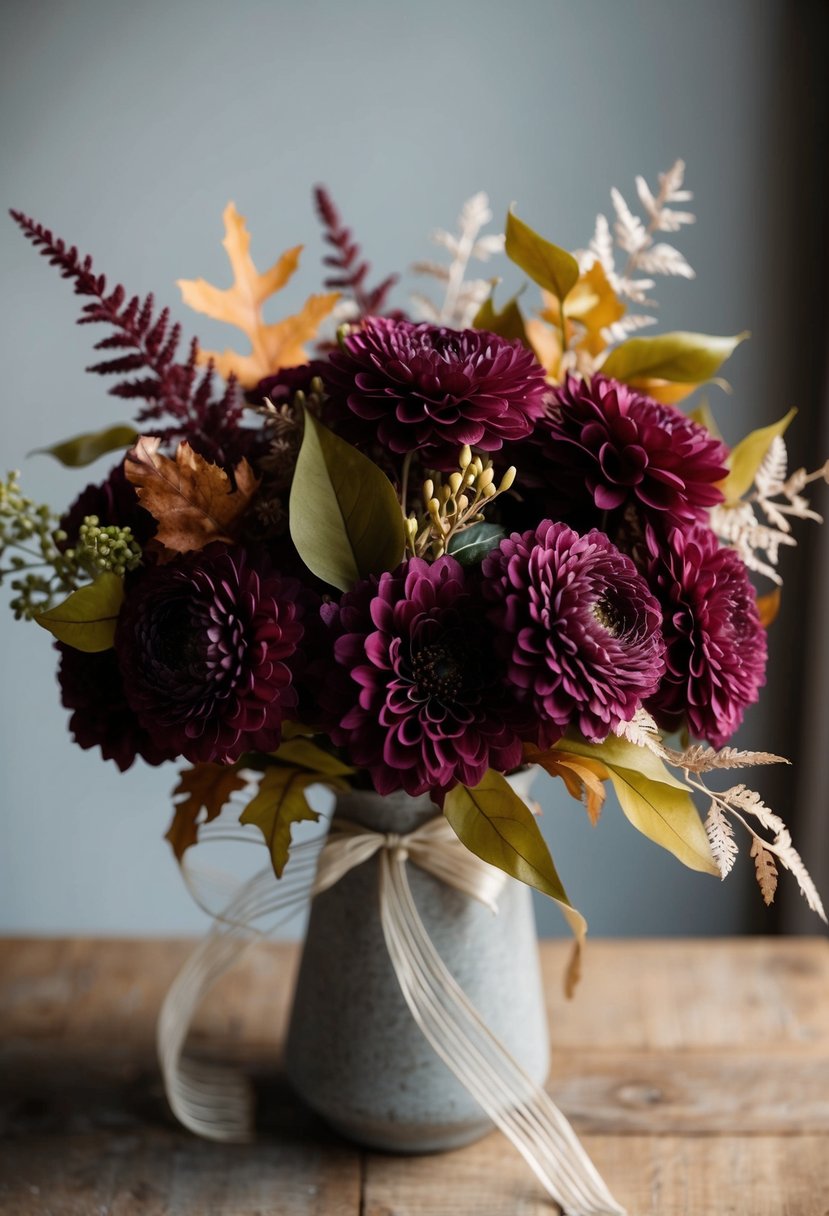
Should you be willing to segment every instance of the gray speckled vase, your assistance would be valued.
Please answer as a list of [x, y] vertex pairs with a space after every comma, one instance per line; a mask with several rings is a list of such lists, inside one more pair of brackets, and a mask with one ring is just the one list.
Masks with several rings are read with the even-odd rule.
[[[492, 1126], [480, 1107], [436, 1054], [415, 1023], [400, 990], [384, 943], [378, 908], [378, 864], [376, 858], [352, 871], [313, 901], [286, 1045], [286, 1072], [298, 1095], [336, 1130], [369, 1148], [413, 1154], [453, 1148], [482, 1137]], [[408, 876], [418, 912], [443, 961], [496, 1035], [535, 1081], [543, 1084], [549, 1067], [549, 1045], [530, 890], [509, 879], [498, 899], [498, 914], [409, 863]], [[388, 797], [354, 791], [337, 799], [337, 814], [374, 830], [407, 833], [439, 812], [426, 795], [415, 800], [402, 793]], [[511, 780], [521, 796], [527, 795], [532, 773], [520, 774]]]

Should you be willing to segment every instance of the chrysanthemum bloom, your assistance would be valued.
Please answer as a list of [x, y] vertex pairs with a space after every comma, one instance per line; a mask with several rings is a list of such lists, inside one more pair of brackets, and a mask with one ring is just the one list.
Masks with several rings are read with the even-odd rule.
[[662, 605], [666, 644], [666, 674], [648, 707], [667, 727], [677, 727], [685, 718], [692, 734], [718, 747], [723, 746], [741, 723], [746, 706], [757, 701], [760, 687], [764, 684], [767, 653], [766, 633], [760, 621], [755, 593], [742, 560], [734, 550], [721, 546], [713, 532], [702, 525], [687, 531], [672, 529], [665, 542], [649, 527], [646, 537], [649, 556], [648, 579]]
[[519, 341], [510, 342], [484, 331], [451, 329], [386, 318], [369, 318], [362, 327], [345, 338], [342, 349], [332, 353], [323, 378], [331, 399], [327, 407], [336, 430], [357, 444], [378, 443], [397, 455], [419, 450], [424, 458], [439, 463], [456, 458], [457, 452], [465, 443], [487, 452], [497, 451], [505, 441], [526, 438], [541, 415], [549, 392], [542, 366]]
[[144, 726], [158, 742], [166, 742], [191, 761], [235, 762], [245, 751], [271, 751], [280, 744], [282, 720], [298, 703], [292, 677], [303, 632], [300, 584], [273, 571], [267, 559], [255, 560], [241, 548], [214, 544], [198, 552], [181, 555], [169, 563], [145, 571], [130, 589], [119, 616], [115, 643], [128, 700]]
[[68, 726], [77, 744], [85, 750], [99, 745], [103, 758], [114, 760], [121, 771], [128, 770], [138, 755], [152, 765], [159, 765], [177, 754], [162, 739], [156, 740], [142, 727], [127, 701], [115, 652], [111, 649], [98, 653], [87, 653], [59, 643], [57, 647], [60, 653], [59, 678], [62, 704], [72, 712]]
[[379, 793], [402, 789], [413, 795], [442, 792], [458, 783], [474, 787], [491, 767], [505, 772], [521, 764], [522, 744], [510, 722], [510, 699], [492, 660], [489, 633], [478, 596], [468, 586], [469, 576], [455, 559], [446, 555], [431, 564], [414, 557], [393, 572], [368, 581], [343, 596], [338, 609], [328, 611], [335, 640], [333, 650], [343, 678], [330, 680], [323, 701], [333, 742], [346, 748], [353, 763], [368, 770]]
[[539, 745], [550, 746], [573, 724], [588, 739], [601, 742], [617, 724], [630, 719], [642, 702], [655, 691], [665, 668], [659, 605], [631, 560], [619, 552], [602, 533], [594, 530], [582, 537], [564, 524], [544, 521], [534, 530], [508, 536], [482, 563], [483, 590], [491, 605], [489, 615], [498, 632], [497, 644], [507, 666], [507, 678], [522, 703], [531, 708], [537, 720]]
[[534, 434], [547, 461], [549, 486], [557, 503], [567, 515], [590, 503], [599, 512], [614, 512], [632, 503], [646, 516], [655, 513], [679, 526], [704, 518], [707, 508], [724, 500], [717, 483], [726, 476], [727, 449], [723, 443], [678, 410], [659, 403], [614, 380], [597, 374], [589, 381], [571, 376], [554, 393], [552, 405]]

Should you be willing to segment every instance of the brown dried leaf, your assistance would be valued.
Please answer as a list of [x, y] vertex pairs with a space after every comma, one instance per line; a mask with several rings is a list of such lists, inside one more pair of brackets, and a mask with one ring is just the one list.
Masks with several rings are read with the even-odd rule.
[[774, 858], [763, 846], [760, 840], [755, 837], [752, 842], [751, 851], [751, 856], [754, 860], [756, 875], [763, 899], [767, 906], [773, 902], [777, 884], [777, 870]]
[[176, 552], [196, 550], [215, 540], [229, 541], [239, 521], [247, 510], [258, 483], [248, 462], [244, 459], [234, 468], [235, 490], [224, 470], [201, 457], [185, 442], [180, 443], [173, 460], [159, 452], [160, 439], [143, 435], [126, 457], [126, 477], [136, 488], [141, 505], [150, 512], [159, 524], [155, 539], [167, 549]]
[[296, 271], [302, 246], [298, 246], [285, 252], [270, 269], [262, 273], [258, 272], [249, 252], [250, 238], [244, 219], [231, 201], [224, 211], [225, 238], [223, 242], [233, 273], [233, 285], [227, 289], [219, 289], [203, 279], [178, 282], [185, 303], [197, 311], [241, 329], [251, 341], [252, 353], [243, 354], [230, 350], [221, 353], [204, 350], [199, 351], [199, 362], [211, 362], [224, 378], [233, 373], [244, 388], [254, 387], [260, 380], [284, 367], [305, 363], [308, 359], [303, 345], [315, 337], [320, 324], [330, 313], [339, 297], [337, 293], [309, 297], [298, 314], [268, 325], [262, 315], [262, 305], [272, 295], [282, 289]]
[[239, 774], [235, 767], [209, 763], [202, 763], [180, 773], [180, 780], [173, 792], [174, 799], [179, 795], [184, 795], [176, 804], [172, 822], [165, 837], [170, 843], [177, 858], [180, 862], [186, 850], [197, 843], [199, 826], [217, 818], [233, 793], [244, 788], [247, 782]]

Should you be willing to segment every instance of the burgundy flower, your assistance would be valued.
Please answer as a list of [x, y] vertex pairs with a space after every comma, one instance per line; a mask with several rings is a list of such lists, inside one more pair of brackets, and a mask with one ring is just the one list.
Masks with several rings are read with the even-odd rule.
[[547, 476], [555, 499], [569, 516], [588, 503], [601, 512], [612, 512], [632, 503], [645, 514], [655, 513], [678, 525], [704, 519], [707, 508], [724, 500], [717, 483], [727, 475], [725, 445], [675, 408], [660, 404], [625, 385], [598, 374], [589, 382], [570, 375], [554, 393], [552, 406], [535, 434], [547, 463]]
[[239, 548], [214, 544], [198, 552], [181, 555], [169, 563], [145, 571], [130, 590], [119, 616], [115, 645], [123, 675], [127, 699], [155, 740], [174, 746], [187, 760], [232, 763], [247, 751], [271, 751], [279, 745], [283, 718], [295, 708], [298, 700], [292, 674], [300, 657], [297, 648], [303, 634], [300, 585], [275, 573], [264, 556], [255, 565], [250, 554]]
[[505, 441], [525, 438], [542, 413], [548, 390], [543, 369], [520, 341], [510, 342], [483, 331], [450, 329], [386, 318], [368, 318], [362, 328], [345, 338], [342, 349], [331, 354], [324, 380], [331, 399], [327, 407], [333, 426], [349, 440], [361, 445], [377, 442], [395, 454], [419, 450], [427, 461], [450, 462], [465, 443], [487, 452], [499, 450]]
[[58, 676], [62, 694], [62, 704], [72, 712], [68, 726], [76, 742], [84, 749], [100, 746], [103, 758], [114, 760], [121, 771], [128, 770], [138, 755], [152, 765], [159, 765], [177, 754], [163, 740], [155, 741], [141, 725], [126, 699], [116, 656], [112, 649], [98, 653], [87, 653], [59, 643], [60, 661]]
[[630, 719], [643, 700], [654, 692], [665, 667], [659, 606], [631, 560], [616, 550], [604, 534], [594, 530], [582, 537], [563, 524], [544, 521], [533, 531], [512, 534], [484, 559], [482, 569], [484, 593], [491, 603], [490, 616], [500, 635], [499, 649], [507, 663], [508, 679], [521, 703], [531, 707], [538, 720], [538, 738], [541, 746], [551, 746], [572, 723], [588, 739], [601, 742], [617, 724]]
[[479, 600], [467, 584], [465, 570], [453, 557], [445, 556], [430, 564], [414, 557], [395, 571], [365, 582], [343, 596], [338, 609], [326, 609], [334, 636], [334, 659], [341, 669], [341, 680], [330, 680], [323, 702], [333, 743], [346, 748], [354, 764], [368, 769], [376, 789], [383, 794], [402, 788], [412, 795], [443, 792], [457, 783], [476, 786], [490, 767], [504, 772], [521, 764], [522, 744], [510, 721], [511, 706], [491, 656], [488, 631]]
[[767, 652], [766, 634], [760, 621], [755, 594], [742, 560], [735, 551], [720, 545], [712, 530], [699, 525], [690, 531], [672, 530], [664, 543], [650, 527], [645, 534], [649, 553], [648, 580], [662, 603], [666, 644], [666, 675], [648, 706], [667, 727], [676, 727], [685, 717], [693, 735], [721, 748], [741, 723], [745, 708], [758, 699], [759, 689], [764, 683]]

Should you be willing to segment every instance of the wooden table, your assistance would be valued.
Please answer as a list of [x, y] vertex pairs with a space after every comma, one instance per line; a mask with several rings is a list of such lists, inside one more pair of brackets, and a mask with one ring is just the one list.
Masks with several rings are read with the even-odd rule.
[[[258, 1140], [244, 1147], [200, 1142], [175, 1125], [166, 1108], [153, 1052], [154, 1020], [161, 997], [192, 944], [178, 941], [16, 940], [0, 942], [0, 1212], [5, 1216], [469, 1216], [549, 1216], [555, 1210], [520, 1157], [497, 1132], [467, 1149], [431, 1157], [397, 1158], [360, 1152], [334, 1136], [298, 1105], [279, 1077], [278, 1053], [297, 956], [293, 945], [256, 945], [213, 995], [195, 1027], [200, 1050], [245, 1062], [256, 1079], [261, 1108]], [[829, 941], [748, 939], [737, 941], [592, 942], [580, 991], [569, 1004], [559, 995], [565, 943], [545, 943], [542, 949], [554, 1050], [551, 1092], [571, 1117], [615, 1195], [634, 1216], [824, 1216], [829, 1212]]]

